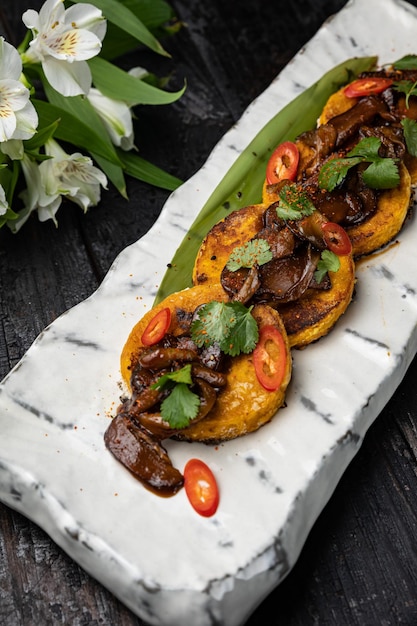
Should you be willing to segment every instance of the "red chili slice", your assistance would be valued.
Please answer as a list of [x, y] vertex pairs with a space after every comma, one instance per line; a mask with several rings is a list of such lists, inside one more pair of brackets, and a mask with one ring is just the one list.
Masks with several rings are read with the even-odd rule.
[[265, 325], [260, 329], [258, 342], [253, 353], [253, 362], [256, 375], [260, 384], [268, 391], [275, 391], [281, 386], [285, 372], [287, 360], [287, 352], [283, 336], [277, 328], [271, 325]]
[[351, 98], [364, 96], [381, 93], [393, 83], [392, 79], [380, 77], [370, 77], [368, 78], [364, 78], [358, 79], [349, 84], [344, 90], [344, 94], [348, 97]]
[[203, 461], [194, 458], [188, 461], [184, 469], [184, 487], [188, 498], [193, 508], [201, 515], [205, 517], [210, 517], [216, 512], [219, 502], [219, 491], [216, 479], [212, 471]]
[[165, 335], [171, 323], [171, 310], [167, 307], [160, 310], [150, 321], [144, 331], [141, 338], [142, 344], [145, 346], [150, 346], [159, 342]]
[[343, 227], [336, 223], [332, 222], [327, 222], [322, 225], [323, 236], [326, 244], [330, 251], [340, 256], [350, 255], [352, 249], [352, 245], [349, 236]]
[[266, 179], [268, 184], [273, 184], [281, 181], [282, 180], [294, 180], [296, 176], [299, 162], [299, 152], [295, 143], [287, 141], [279, 145], [272, 154], [268, 162], [266, 170]]

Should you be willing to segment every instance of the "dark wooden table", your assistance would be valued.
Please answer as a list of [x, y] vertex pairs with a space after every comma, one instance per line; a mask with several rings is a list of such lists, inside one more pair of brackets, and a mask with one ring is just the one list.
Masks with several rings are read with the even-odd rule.
[[[368, 433], [364, 443], [314, 527], [294, 569], [277, 590], [268, 597], [248, 621], [247, 626], [263, 624], [297, 625], [386, 626], [417, 625], [417, 432], [417, 360], [414, 361], [403, 383]], [[172, 71], [171, 88], [179, 88], [186, 76], [188, 87], [185, 96], [173, 106], [138, 109], [136, 136], [142, 155], [185, 181], [200, 168], [219, 139], [239, 118], [251, 101], [261, 93], [289, 60], [313, 35], [326, 18], [346, 5], [344, 0], [301, 0], [297, 2], [246, 0], [238, 2], [187, 0], [172, 0], [171, 4], [186, 27], [164, 44], [173, 56], [169, 61], [143, 51], [134, 60], [162, 76]], [[0, 374], [1, 378], [18, 362], [40, 331], [59, 315], [91, 294], [98, 286], [120, 250], [142, 236], [157, 219], [168, 193], [135, 181], [129, 181], [130, 202], [122, 201], [113, 189], [104, 194], [100, 205], [85, 215], [74, 205], [64, 204], [58, 213], [59, 227], [32, 218], [18, 235], [0, 230]], [[57, 624], [137, 626], [144, 624], [55, 545], [40, 528], [7, 507], [0, 504], [0, 623], [9, 626], [24, 626]], [[16, 0], [3, 6], [2, 33], [12, 42], [19, 43], [24, 32], [20, 14], [28, 7], [39, 8], [40, 0]]]

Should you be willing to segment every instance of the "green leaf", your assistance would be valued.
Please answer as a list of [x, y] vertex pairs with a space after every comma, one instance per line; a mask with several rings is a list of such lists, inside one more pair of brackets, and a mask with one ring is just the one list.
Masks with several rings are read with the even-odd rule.
[[[15, 190], [21, 171], [20, 160], [14, 160], [9, 165], [3, 164], [0, 167], [0, 184], [4, 189], [9, 207], [13, 206], [13, 198]], [[16, 219], [18, 216], [10, 207], [2, 217], [4, 220], [2, 224], [11, 219]]]
[[169, 3], [164, 0], [119, 0], [119, 2], [129, 9], [139, 19], [140, 19], [147, 28], [152, 31], [160, 27], [174, 18], [174, 12]]
[[252, 352], [254, 349], [258, 340], [259, 334], [258, 327], [256, 321], [247, 308], [240, 304], [241, 309], [236, 316], [236, 320], [228, 336], [224, 338], [220, 343], [220, 348], [224, 353], [233, 357], [243, 353], [247, 354]]
[[404, 135], [408, 152], [415, 157], [417, 156], [417, 122], [409, 118], [404, 118], [401, 122], [404, 131]]
[[91, 155], [98, 165], [102, 171], [106, 174], [107, 178], [111, 181], [122, 197], [128, 200], [124, 171], [121, 166], [118, 165], [107, 160], [100, 155], [93, 152], [92, 151]]
[[198, 317], [193, 322], [191, 326], [192, 337], [196, 344], [200, 347], [208, 346], [221, 341], [225, 335], [228, 336], [231, 327], [235, 322], [235, 315], [230, 305], [232, 303], [226, 303], [213, 301], [202, 306], [199, 310]]
[[[54, 137], [64, 141], [90, 152], [94, 152], [109, 161], [121, 165], [111, 141], [106, 140], [106, 135], [103, 131], [103, 126], [100, 120], [95, 119], [95, 115], [91, 114], [91, 106], [86, 99], [77, 96], [73, 98], [60, 98], [65, 101], [59, 105], [39, 100], [32, 100], [38, 114], [42, 126], [47, 126], [59, 121]], [[56, 102], [61, 99], [55, 98]]]
[[192, 285], [192, 271], [196, 255], [202, 240], [215, 223], [224, 217], [226, 208], [229, 213], [244, 206], [261, 202], [262, 196], [262, 187], [265, 176], [265, 168], [270, 155], [277, 145], [286, 140], [293, 140], [302, 132], [315, 127], [318, 118], [329, 96], [360, 73], [374, 67], [377, 57], [363, 57], [350, 59], [335, 67], [276, 114], [253, 139], [236, 160], [204, 205], [178, 248], [162, 281], [155, 300], [155, 305], [169, 294]]
[[322, 251], [320, 260], [317, 265], [317, 268], [314, 274], [315, 280], [319, 285], [328, 271], [337, 272], [340, 267], [340, 259], [336, 254], [331, 251], [326, 249]]
[[92, 74], [94, 84], [103, 94], [112, 99], [124, 101], [128, 106], [132, 106], [140, 104], [145, 105], [160, 105], [171, 104], [180, 98], [183, 94], [185, 90], [185, 86], [180, 91], [174, 92], [169, 92], [158, 88], [138, 78], [131, 75], [107, 61], [98, 57], [96, 57], [88, 61]]
[[347, 154], [348, 157], [354, 157], [358, 156], [370, 161], [379, 158], [379, 151], [381, 144], [381, 140], [376, 137], [370, 136], [372, 137], [366, 137], [360, 140]]
[[355, 158], [334, 158], [324, 163], [320, 170], [318, 178], [319, 188], [329, 191], [333, 191], [337, 187], [344, 181], [350, 168], [362, 162], [363, 159], [360, 157]]
[[80, 96], [72, 97], [64, 97], [53, 89], [45, 80], [45, 91], [52, 105], [39, 100], [37, 106], [42, 113], [46, 124], [60, 118], [60, 122], [55, 135], [57, 139], [61, 139], [88, 151], [123, 197], [127, 198], [126, 185], [124, 178], [124, 172], [133, 177], [158, 187], [172, 191], [183, 182], [167, 173], [135, 154], [116, 149], [111, 142], [97, 113], [86, 98]]
[[321, 168], [318, 179], [320, 187], [329, 191], [333, 191], [336, 186], [341, 184], [348, 173], [349, 169], [361, 163], [370, 162], [371, 164], [362, 173], [363, 180], [367, 186], [373, 189], [389, 189], [398, 186], [400, 179], [398, 168], [393, 158], [385, 158], [379, 156], [379, 150], [381, 146], [381, 140], [376, 137], [367, 137], [360, 140], [352, 150], [350, 150], [344, 158], [334, 158], [325, 163]]
[[417, 69], [417, 55], [409, 54], [396, 61], [393, 65], [394, 69], [400, 70]]
[[172, 386], [172, 383], [184, 383], [190, 385], [193, 383], [191, 375], [191, 364], [188, 364], [177, 370], [163, 374], [155, 383], [151, 385], [152, 390], [153, 389], [161, 390], [165, 388]]
[[186, 383], [178, 383], [173, 388], [169, 394], [161, 404], [161, 414], [164, 420], [168, 422], [173, 429], [181, 429], [187, 427], [191, 420], [197, 416], [200, 405], [200, 401], [199, 396], [191, 391]]
[[295, 183], [289, 183], [282, 187], [278, 193], [279, 199], [279, 204], [276, 209], [277, 216], [285, 220], [296, 220], [310, 215], [315, 211], [315, 207], [308, 195], [302, 192]]
[[231, 254], [226, 265], [229, 270], [233, 272], [241, 268], [250, 268], [256, 265], [260, 266], [268, 262], [272, 259], [272, 252], [268, 243], [265, 239], [257, 238], [235, 248]]
[[258, 339], [258, 329], [256, 321], [251, 314], [251, 309], [238, 302], [221, 302], [213, 301], [204, 305], [199, 309], [198, 318], [194, 320], [191, 326], [191, 335], [197, 346], [202, 347], [218, 343], [223, 353], [235, 356], [242, 352], [247, 353], [253, 350]]
[[150, 163], [136, 154], [119, 150], [118, 149], [117, 153], [126, 173], [131, 176], [137, 179], [157, 187], [171, 191], [175, 190], [182, 184], [181, 180], [164, 171], [158, 167]]
[[[157, 38], [170, 34], [175, 28], [175, 14], [169, 4], [163, 0], [118, 0], [133, 13], [144, 25]], [[133, 50], [138, 47], [138, 40], [121, 29], [111, 22], [108, 22], [106, 35], [103, 42], [102, 50], [99, 56], [111, 60]]]
[[[141, 20], [137, 18], [133, 12], [119, 0], [90, 0], [90, 3], [100, 9], [107, 20], [113, 23], [122, 30], [128, 33], [138, 41], [157, 53], [166, 56], [170, 56], [164, 49], [160, 43], [146, 27]], [[84, 0], [72, 0], [77, 3], [86, 1]]]
[[393, 82], [393, 86], [397, 91], [406, 95], [405, 101], [406, 105], [406, 108], [409, 108], [409, 97], [417, 95], [417, 81], [413, 82], [409, 80], [399, 80], [401, 81]]
[[37, 131], [31, 139], [24, 141], [25, 152], [32, 152], [37, 150], [43, 146], [47, 141], [55, 135], [59, 124], [59, 120], [57, 120], [43, 127], [38, 127]]
[[363, 180], [368, 187], [374, 189], [391, 189], [397, 187], [400, 182], [400, 177], [397, 165], [393, 159], [389, 158], [379, 158], [369, 165], [362, 175]]

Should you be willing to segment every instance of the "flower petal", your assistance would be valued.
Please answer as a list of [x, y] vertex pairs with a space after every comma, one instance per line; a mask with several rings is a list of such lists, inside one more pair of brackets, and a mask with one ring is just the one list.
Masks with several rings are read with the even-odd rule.
[[89, 59], [97, 55], [101, 49], [101, 43], [98, 37], [93, 33], [86, 30], [73, 29], [58, 33], [54, 33], [43, 41], [44, 55], [46, 53], [57, 59], [69, 62], [85, 60]]
[[3, 37], [0, 37], [0, 79], [6, 79], [4, 78], [12, 79], [17, 81], [21, 75], [22, 65], [19, 54], [13, 46], [5, 41]]
[[129, 107], [123, 102], [111, 99], [105, 96], [97, 88], [91, 88], [87, 97], [103, 121], [113, 144], [121, 147], [125, 150], [129, 150], [133, 147], [134, 137], [132, 118]]
[[87, 29], [93, 33], [102, 41], [106, 33], [107, 22], [102, 13], [97, 7], [87, 3], [80, 3], [72, 6], [65, 11], [65, 23], [70, 26], [75, 25], [76, 28], [81, 29]]
[[59, 225], [55, 216], [62, 202], [62, 195], [55, 198], [47, 205], [38, 208], [38, 215], [39, 221], [43, 222], [49, 220], [47, 219], [52, 219], [56, 227]]
[[0, 184], [0, 215], [5, 215], [9, 207], [6, 198], [5, 192], [2, 186]]
[[12, 138], [19, 140], [26, 140], [31, 138], [35, 134], [38, 124], [38, 115], [32, 103], [28, 101], [25, 107], [21, 110], [16, 112], [16, 116], [17, 126]]
[[90, 88], [91, 82], [91, 73], [87, 63], [84, 61], [78, 61], [70, 64], [48, 57], [43, 64], [45, 75], [50, 84], [60, 93], [64, 96], [73, 96], [87, 94]]
[[58, 25], [59, 24], [63, 23], [65, 14], [64, 0], [46, 0], [40, 9], [38, 16], [38, 31], [44, 31], [49, 30]]
[[0, 81], [0, 115], [5, 104], [14, 111], [17, 111], [24, 108], [29, 98], [29, 91], [20, 81], [4, 79]]
[[24, 151], [23, 142], [18, 139], [11, 139], [1, 143], [0, 148], [1, 152], [6, 155], [12, 160], [21, 160], [24, 155]]
[[2, 108], [0, 111], [0, 142], [9, 141], [7, 140], [11, 139], [16, 129], [17, 121], [14, 113], [10, 108], [6, 111]]

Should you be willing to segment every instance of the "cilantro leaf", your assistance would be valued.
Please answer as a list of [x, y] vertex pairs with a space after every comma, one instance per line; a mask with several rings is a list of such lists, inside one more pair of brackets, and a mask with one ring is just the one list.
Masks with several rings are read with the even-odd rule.
[[409, 54], [404, 56], [393, 64], [394, 69], [399, 70], [405, 70], [407, 69], [412, 70], [417, 69], [417, 55], [411, 54]]
[[200, 400], [199, 396], [190, 390], [188, 384], [180, 382], [175, 385], [169, 395], [165, 398], [161, 404], [161, 414], [163, 419], [169, 423], [172, 428], [179, 429], [187, 427], [192, 419], [196, 417], [198, 413], [200, 405]]
[[236, 356], [241, 353], [249, 353], [253, 351], [256, 345], [258, 338], [258, 327], [256, 321], [251, 314], [250, 310], [240, 303], [233, 303], [240, 305], [236, 309], [236, 320], [229, 333], [220, 343], [220, 349], [226, 354], [232, 356]]
[[354, 148], [347, 153], [347, 157], [361, 157], [365, 160], [371, 161], [379, 158], [379, 149], [381, 145], [381, 140], [376, 137], [372, 136], [363, 138], [354, 146]]
[[352, 150], [348, 152], [346, 156], [342, 158], [334, 158], [326, 162], [322, 167], [319, 173], [318, 180], [320, 188], [332, 191], [343, 182], [350, 168], [359, 164], [367, 162], [371, 164], [362, 173], [362, 177], [365, 183], [369, 188], [378, 189], [389, 189], [398, 186], [400, 179], [397, 165], [394, 159], [379, 156], [379, 151], [381, 144], [381, 140], [376, 137], [367, 137], [360, 140]]
[[191, 420], [196, 417], [200, 406], [200, 399], [198, 395], [191, 391], [189, 387], [193, 382], [191, 375], [191, 364], [186, 364], [185, 366], [177, 370], [163, 374], [151, 387], [153, 389], [163, 390], [164, 389], [170, 390], [170, 392], [161, 404], [161, 416], [173, 429], [180, 429], [188, 426]]
[[272, 259], [272, 252], [268, 243], [265, 239], [259, 238], [258, 239], [254, 239], [240, 246], [237, 246], [232, 252], [226, 265], [227, 269], [233, 272], [241, 268], [250, 268], [256, 265], [262, 265], [268, 262]]
[[191, 369], [191, 364], [187, 364], [180, 369], [170, 372], [163, 374], [155, 383], [151, 385], [151, 388], [161, 390], [165, 388], [170, 388], [176, 383], [184, 383], [190, 385], [192, 384]]
[[350, 168], [362, 162], [362, 158], [336, 158], [326, 161], [320, 169], [318, 180], [320, 188], [328, 191], [332, 191], [342, 183], [346, 176]]
[[409, 118], [404, 118], [401, 122], [403, 128], [407, 149], [410, 155], [417, 156], [417, 122]]
[[214, 343], [222, 341], [225, 335], [229, 334], [231, 328], [236, 321], [234, 311], [230, 306], [231, 303], [226, 303], [213, 301], [202, 306], [198, 312], [198, 318], [194, 320], [191, 326], [191, 335], [198, 347], [202, 347], [210, 345]]
[[417, 95], [417, 81], [413, 82], [409, 80], [402, 80], [394, 82], [393, 86], [397, 91], [406, 95], [405, 101], [407, 109], [409, 107], [409, 97]]
[[278, 194], [279, 198], [279, 203], [276, 210], [278, 217], [285, 220], [297, 220], [303, 217], [311, 215], [315, 211], [315, 207], [308, 195], [299, 189], [295, 183], [288, 183], [281, 188]]
[[396, 187], [400, 182], [400, 177], [397, 166], [394, 160], [390, 158], [379, 158], [369, 165], [367, 169], [362, 174], [363, 180], [368, 187], [374, 189], [390, 189]]
[[[393, 87], [398, 91], [406, 94], [406, 107], [408, 108], [409, 104], [409, 100], [410, 96], [417, 96], [417, 81], [413, 82], [409, 80], [401, 80], [393, 82]], [[393, 64], [395, 70], [417, 70], [417, 55], [410, 54], [404, 56]]]
[[253, 351], [258, 338], [258, 329], [256, 321], [251, 314], [251, 307], [247, 308], [241, 302], [222, 302], [212, 301], [202, 306], [199, 311], [198, 318], [194, 320], [191, 326], [191, 335], [197, 346], [201, 347], [218, 343], [223, 353], [235, 356], [242, 352], [247, 353]]
[[317, 268], [314, 274], [315, 280], [319, 285], [328, 271], [337, 272], [340, 267], [340, 260], [338, 256], [334, 253], [327, 249], [322, 251], [320, 260], [317, 265]]

